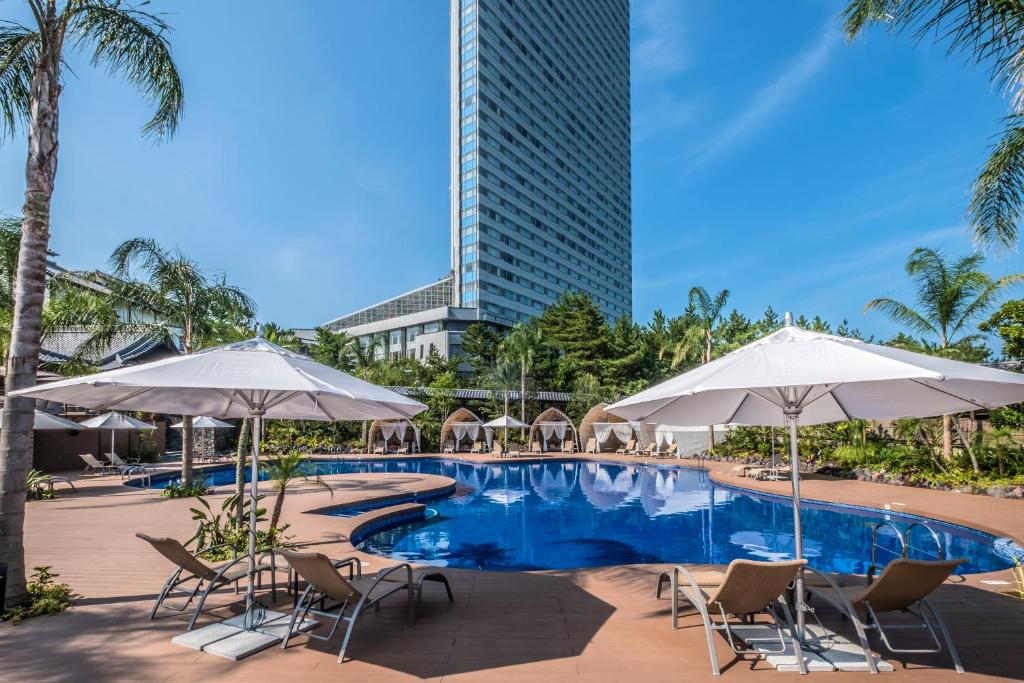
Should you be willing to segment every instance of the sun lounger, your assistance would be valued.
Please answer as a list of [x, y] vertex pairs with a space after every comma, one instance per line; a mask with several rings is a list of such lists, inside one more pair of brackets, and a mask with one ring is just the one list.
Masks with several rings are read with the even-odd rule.
[[[878, 577], [874, 578], [877, 567], [872, 566], [863, 582], [852, 581], [840, 586], [830, 577], [814, 572], [819, 580], [808, 582], [805, 589], [812, 598], [820, 598], [842, 612], [853, 623], [873, 673], [876, 668], [867, 644], [866, 631], [876, 630], [886, 648], [895, 654], [939, 653], [945, 645], [950, 654], [957, 672], [964, 673], [964, 669], [948, 629], [938, 612], [928, 600], [928, 596], [946, 580], [958, 566], [967, 561], [963, 559], [930, 561], [901, 558], [890, 562]], [[910, 649], [898, 647], [892, 642], [891, 631], [910, 630], [927, 630], [935, 646], [926, 649], [916, 648]], [[898, 612], [912, 616], [918, 622], [883, 625], [878, 614]]]
[[636, 454], [642, 456], [655, 456], [657, 453], [657, 445], [654, 441], [646, 447], [636, 452]]
[[[717, 585], [708, 585], [707, 576], [702, 579], [681, 565], [672, 570], [672, 627], [677, 629], [680, 599], [686, 600], [696, 608], [703, 620], [713, 675], [720, 675], [715, 646], [714, 631], [725, 632], [730, 648], [739, 657], [753, 653], [751, 649], [741, 649], [736, 646], [729, 616], [744, 618], [762, 612], [770, 616], [776, 628], [779, 647], [775, 649], [760, 647], [755, 653], [762, 654], [781, 653], [792, 647], [801, 673], [807, 673], [805, 661], [795, 632], [789, 607], [783, 596], [802, 567], [806, 565], [805, 559], [780, 562], [757, 562], [749, 560], [733, 560]], [[775, 639], [756, 639], [746, 638], [745, 643], [775, 642]], [[722, 616], [721, 622], [717, 622], [710, 617], [712, 610]], [[783, 624], [789, 632], [790, 640], [785, 639]]]
[[505, 457], [506, 454], [502, 445], [500, 441], [494, 440], [492, 450], [492, 455], [496, 457]]
[[575, 441], [571, 439], [564, 439], [562, 443], [561, 452], [571, 454], [575, 452]]
[[83, 476], [87, 475], [91, 473], [95, 474], [104, 475], [111, 471], [111, 466], [108, 465], [97, 460], [95, 456], [90, 453], [82, 453], [78, 456], [85, 464], [83, 471]]
[[[424, 581], [435, 581], [443, 583], [451, 601], [452, 595], [446, 576], [433, 568], [415, 573], [407, 562], [382, 570], [374, 577], [363, 577], [359, 560], [354, 558], [337, 562], [319, 553], [307, 553], [282, 550], [282, 554], [294, 570], [308, 585], [293, 610], [290, 624], [281, 648], [286, 648], [297, 621], [310, 613], [334, 621], [326, 637], [308, 633], [309, 637], [328, 641], [344, 620], [347, 624], [338, 656], [338, 664], [343, 663], [352, 632], [358, 619], [367, 608], [379, 606], [380, 602], [391, 595], [405, 591], [407, 595], [409, 624], [415, 619], [415, 607], [422, 598]], [[339, 566], [355, 567], [355, 576], [345, 577], [338, 571]], [[334, 602], [332, 606], [327, 605], [328, 600]], [[318, 610], [312, 606], [319, 602]]]
[[533, 453], [543, 453], [541, 442], [537, 440], [532, 442], [530, 450]]
[[675, 443], [668, 445], [665, 449], [657, 451], [656, 457], [661, 458], [669, 458], [676, 457], [678, 450], [678, 444]]
[[520, 444], [514, 443], [509, 446], [508, 451], [508, 457], [522, 457], [522, 450]]
[[589, 438], [586, 443], [585, 452], [592, 453], [597, 453], [597, 443], [596, 438]]
[[627, 454], [632, 452], [636, 447], [636, 439], [629, 439], [623, 447], [618, 448], [615, 452], [618, 454]]
[[145, 475], [153, 473], [153, 469], [142, 464], [135, 460], [128, 462], [122, 459], [115, 453], [111, 452], [106, 454], [112, 463], [113, 468], [123, 477], [135, 474], [141, 474]]
[[484, 442], [479, 440], [474, 442], [470, 450], [470, 454], [482, 454], [484, 451]]
[[374, 446], [372, 450], [372, 454], [382, 454], [380, 455], [386, 454], [386, 444], [382, 441], [378, 441]]
[[403, 454], [407, 455], [410, 451], [410, 446], [407, 442], [402, 444], [397, 448], [396, 453], [399, 454]]
[[[185, 612], [198, 594], [199, 599], [188, 625], [188, 630], [192, 630], [199, 615], [204, 612], [205, 601], [213, 590], [230, 583], [235, 583], [247, 577], [248, 567], [248, 557], [244, 555], [224, 563], [216, 565], [209, 565], [201, 559], [201, 555], [227, 545], [223, 544], [202, 549], [195, 553], [188, 551], [179, 541], [169, 538], [152, 537], [138, 532], [137, 537], [145, 541], [177, 567], [168, 578], [159, 593], [149, 618], [154, 619], [160, 607], [179, 612]], [[256, 574], [270, 571], [272, 579], [272, 589], [276, 594], [276, 565], [273, 551], [257, 557]], [[197, 582], [182, 606], [175, 607], [164, 603], [174, 589], [190, 581]]]
[[749, 464], [740, 464], [732, 467], [730, 471], [731, 475], [742, 477], [746, 477], [749, 470], [754, 469], [758, 467], [757, 465]]
[[442, 454], [455, 454], [455, 443], [452, 441], [445, 441], [442, 445]]

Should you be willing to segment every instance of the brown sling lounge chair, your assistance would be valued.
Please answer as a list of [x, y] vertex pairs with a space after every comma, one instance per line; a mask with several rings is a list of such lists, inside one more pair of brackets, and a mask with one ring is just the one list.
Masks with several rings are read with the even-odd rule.
[[[832, 580], [812, 581], [805, 587], [809, 595], [826, 601], [850, 618], [865, 649], [867, 648], [865, 631], [876, 630], [884, 646], [893, 654], [940, 653], [944, 643], [950, 654], [957, 672], [964, 673], [964, 669], [947, 627], [936, 609], [926, 598], [947, 579], [958, 566], [967, 560], [961, 559], [932, 561], [905, 559], [896, 559], [889, 563], [878, 577], [874, 578], [875, 566], [870, 567], [865, 584], [837, 586]], [[908, 649], [895, 647], [887, 631], [927, 629], [935, 647], [924, 649]], [[919, 623], [883, 625], [877, 615], [887, 612], [900, 612], [911, 615]], [[874, 662], [868, 650], [869, 664]]]
[[[677, 629], [680, 597], [691, 603], [701, 615], [705, 630], [713, 675], [720, 675], [713, 633], [717, 630], [725, 633], [729, 646], [737, 656], [752, 654], [780, 654], [788, 650], [783, 631], [783, 623], [789, 632], [791, 645], [801, 673], [807, 673], [806, 664], [795, 632], [789, 607], [783, 596], [807, 561], [802, 559], [782, 562], [759, 562], [748, 560], [733, 560], [717, 586], [712, 586], [682, 566], [675, 567], [672, 573], [672, 627]], [[757, 651], [738, 648], [730, 624], [730, 616], [744, 617], [761, 612], [767, 613], [775, 623], [780, 648], [773, 650], [763, 648]], [[776, 640], [747, 638], [745, 642], [749, 644]], [[717, 622], [710, 617], [713, 610], [721, 615], [721, 621]]]
[[564, 439], [562, 443], [561, 452], [571, 454], [575, 452], [575, 444], [574, 440], [570, 439]]
[[629, 439], [624, 446], [623, 446], [615, 450], [616, 454], [629, 454], [635, 449], [636, 445], [636, 439]]
[[[176, 539], [149, 536], [143, 533], [136, 533], [137, 537], [145, 541], [177, 567], [164, 584], [151, 611], [150, 619], [154, 619], [160, 607], [184, 613], [198, 593], [199, 599], [187, 629], [192, 630], [199, 615], [204, 612], [205, 601], [213, 590], [230, 583], [236, 583], [247, 576], [248, 566], [248, 555], [242, 556], [218, 565], [210, 565], [200, 559], [203, 554], [226, 545], [222, 544], [205, 548], [195, 553], [190, 552]], [[276, 593], [276, 566], [273, 552], [257, 556], [256, 576], [269, 571], [272, 578], [272, 590]], [[189, 594], [184, 605], [177, 607], [163, 604], [173, 590], [181, 585], [194, 580], [196, 584]]]
[[[281, 649], [286, 648], [296, 623], [312, 613], [334, 621], [326, 637], [307, 633], [312, 639], [329, 640], [343, 620], [348, 623], [338, 656], [338, 664], [343, 663], [347, 647], [356, 622], [363, 611], [372, 606], [378, 609], [381, 601], [389, 596], [403, 591], [407, 593], [409, 624], [414, 621], [415, 607], [422, 597], [422, 590], [424, 581], [437, 581], [444, 584], [451, 602], [452, 594], [446, 577], [439, 571], [432, 569], [414, 572], [409, 564], [405, 563], [381, 570], [376, 577], [362, 577], [361, 564], [357, 557], [335, 562], [321, 553], [280, 551], [295, 571], [308, 585], [293, 610], [289, 628]], [[349, 566], [350, 578], [345, 578], [338, 570], [339, 566]], [[320, 602], [320, 609], [314, 609], [313, 604]], [[327, 607], [327, 601], [335, 602], [333, 606]], [[355, 575], [350, 574], [354, 567]]]

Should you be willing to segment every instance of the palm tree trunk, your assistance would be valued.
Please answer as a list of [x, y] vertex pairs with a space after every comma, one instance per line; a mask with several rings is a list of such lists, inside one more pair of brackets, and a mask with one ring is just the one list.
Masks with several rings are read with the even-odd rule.
[[282, 487], [278, 492], [270, 521], [270, 528], [273, 529], [277, 527], [282, 511], [287, 488]]
[[192, 483], [193, 475], [194, 442], [193, 433], [193, 420], [192, 416], [182, 416], [182, 449], [181, 472], [181, 481], [183, 486], [187, 487]]
[[251, 433], [251, 419], [247, 417], [243, 419], [236, 452], [236, 480], [235, 493], [237, 498], [236, 507], [236, 518], [239, 526], [244, 525], [244, 501], [246, 460], [248, 456], [249, 444]]
[[943, 439], [942, 454], [944, 460], [951, 461], [953, 456], [952, 435], [952, 417], [949, 415], [942, 415]]
[[[525, 396], [526, 368], [525, 363], [521, 363], [520, 384], [521, 417], [521, 421], [525, 423], [525, 405], [526, 401]], [[521, 428], [521, 438], [525, 440], [525, 428]]]
[[[31, 86], [30, 101], [29, 149], [26, 165], [26, 189], [14, 297], [14, 313], [6, 368], [5, 389], [8, 396], [4, 404], [0, 434], [0, 555], [8, 565], [6, 606], [18, 605], [25, 601], [24, 518], [26, 495], [26, 478], [32, 462], [34, 400], [9, 397], [10, 392], [35, 385], [39, 359], [42, 310], [46, 284], [46, 257], [49, 237], [50, 207], [56, 172], [58, 146], [59, 46], [54, 46], [56, 57], [48, 57], [45, 50], [36, 66]], [[55, 13], [55, 7], [50, 4], [48, 14]]]

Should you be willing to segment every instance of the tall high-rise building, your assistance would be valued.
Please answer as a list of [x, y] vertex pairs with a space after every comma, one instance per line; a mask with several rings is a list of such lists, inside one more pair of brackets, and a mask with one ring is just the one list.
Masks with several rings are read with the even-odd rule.
[[357, 336], [364, 345], [376, 342], [380, 355], [423, 357], [433, 349], [447, 356], [461, 353], [461, 332], [475, 320], [506, 327], [535, 316], [567, 290], [587, 292], [610, 319], [631, 315], [632, 294], [629, 0], [451, 0], [451, 272], [440, 281], [325, 323], [328, 328]]
[[481, 319], [509, 324], [535, 316], [568, 289], [588, 292], [610, 318], [631, 314], [631, 194], [629, 0], [452, 0], [452, 264], [456, 305], [479, 308]]

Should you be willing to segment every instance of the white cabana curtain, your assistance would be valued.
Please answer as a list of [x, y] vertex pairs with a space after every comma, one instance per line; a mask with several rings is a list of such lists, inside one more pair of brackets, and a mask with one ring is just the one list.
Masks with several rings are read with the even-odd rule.
[[493, 436], [494, 432], [493, 428], [489, 428], [485, 427], [484, 429], [485, 439], [488, 451], [492, 450]]
[[381, 431], [382, 437], [385, 443], [389, 442], [394, 435], [400, 442], [404, 442], [407, 431], [410, 427], [413, 431], [413, 440], [417, 452], [421, 452], [420, 428], [414, 424], [406, 422], [399, 423], [386, 423], [381, 425]]
[[460, 448], [461, 442], [463, 438], [468, 437], [472, 441], [477, 441], [481, 427], [480, 423], [457, 423], [452, 425], [452, 428], [455, 440], [456, 451]]
[[594, 423], [593, 426], [595, 432], [595, 436], [598, 443], [601, 444], [608, 440], [612, 433], [612, 424], [608, 423]]
[[624, 444], [633, 437], [633, 427], [628, 423], [616, 423], [612, 425], [612, 430], [618, 440]]

